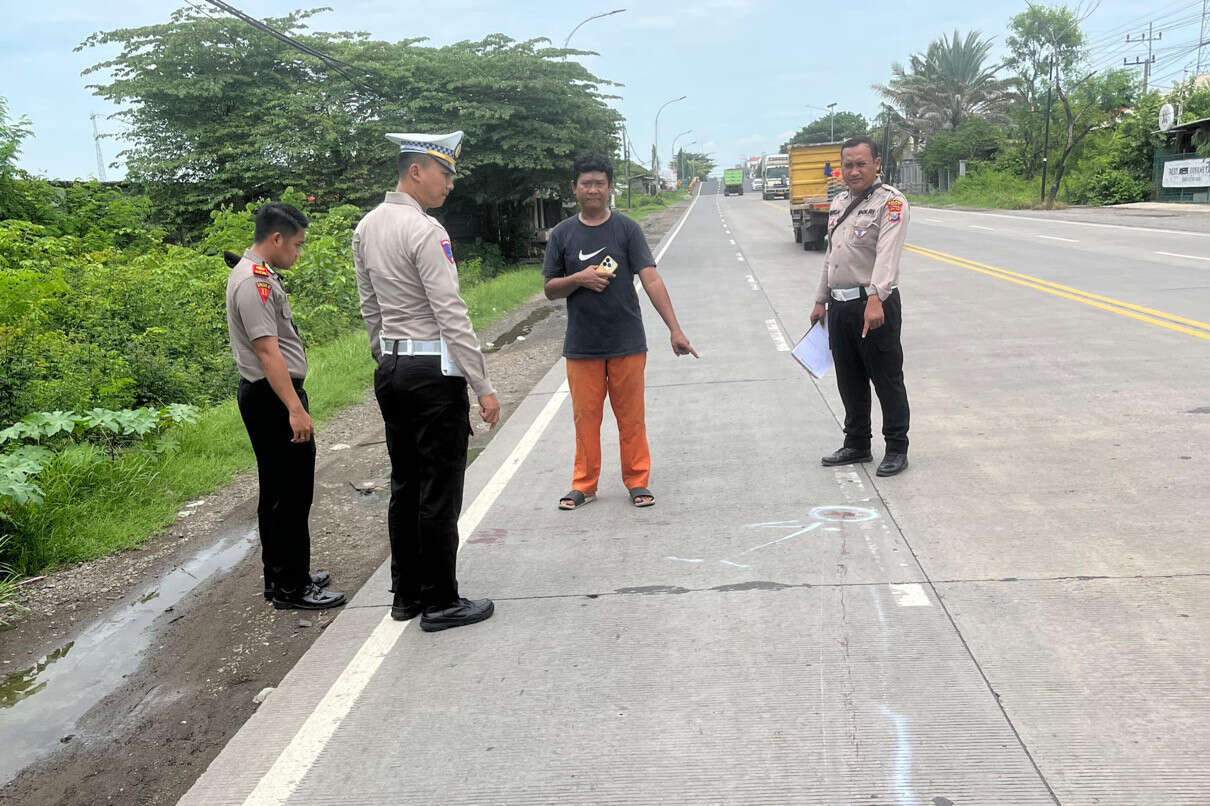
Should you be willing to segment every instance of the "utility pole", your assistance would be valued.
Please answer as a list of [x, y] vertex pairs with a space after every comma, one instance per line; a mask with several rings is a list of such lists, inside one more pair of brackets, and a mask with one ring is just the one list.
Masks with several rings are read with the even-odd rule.
[[1142, 92], [1146, 95], [1148, 88], [1151, 66], [1156, 60], [1151, 43], [1162, 39], [1162, 32], [1153, 34], [1153, 23], [1149, 23], [1147, 34], [1141, 34], [1136, 38], [1132, 38], [1132, 34], [1126, 36], [1126, 43], [1135, 43], [1146, 42], [1148, 49], [1146, 60], [1135, 56], [1134, 62], [1129, 62], [1125, 57], [1123, 60], [1124, 66], [1133, 66], [1142, 64], [1144, 68]]
[[836, 101], [827, 105], [829, 111], [830, 129], [830, 138], [829, 142], [835, 142], [834, 117], [834, 108], [838, 105]]
[[107, 180], [104, 166], [104, 162], [99, 141], [99, 134], [96, 121], [97, 117], [97, 113], [93, 113], [89, 116], [92, 123], [94, 132], [94, 142], [96, 155], [98, 174], [98, 179], [103, 182]]
[[1197, 50], [1197, 63], [1195, 79], [1201, 75], [1202, 67], [1202, 49], [1207, 43], [1206, 39], [1207, 27], [1207, 16], [1210, 11], [1210, 0], [1203, 0], [1203, 4], [1199, 42]]
[[627, 210], [631, 209], [631, 192], [630, 169], [630, 159], [629, 142], [625, 126], [622, 127], [625, 168], [626, 183], [627, 189]]
[[1046, 197], [1046, 182], [1048, 161], [1049, 136], [1051, 112], [1051, 95], [1053, 87], [1053, 76], [1056, 67], [1057, 53], [1052, 53], [1052, 58], [1048, 64], [1048, 84], [1046, 108], [1046, 120], [1043, 151], [1042, 156], [1041, 190], [1040, 203], [1044, 204]]

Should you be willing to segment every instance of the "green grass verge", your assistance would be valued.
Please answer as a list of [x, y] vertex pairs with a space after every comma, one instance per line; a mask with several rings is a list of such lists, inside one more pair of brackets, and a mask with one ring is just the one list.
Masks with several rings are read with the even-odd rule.
[[[166, 433], [159, 446], [173, 445], [173, 450], [131, 449], [112, 457], [93, 445], [76, 445], [61, 452], [38, 478], [44, 492], [44, 504], [15, 509], [5, 529], [11, 542], [5, 553], [17, 573], [34, 574], [70, 563], [84, 561], [132, 547], [172, 522], [183, 503], [225, 485], [235, 475], [253, 468], [256, 463], [234, 399], [205, 410], [197, 423], [177, 427]], [[373, 367], [364, 330], [357, 330], [308, 352], [307, 389], [313, 418], [318, 427], [348, 407], [363, 400], [371, 384]], [[527, 268], [501, 274], [464, 292], [476, 328], [483, 328], [534, 296], [543, 286], [539, 270]]]
[[683, 190], [663, 191], [654, 196], [632, 194], [632, 208], [625, 207], [626, 198], [624, 194], [619, 197], [617, 209], [627, 216], [635, 220], [640, 220], [652, 214], [660, 211], [688, 197], [688, 191]]
[[[965, 207], [995, 209], [1033, 209], [1041, 207], [1039, 181], [1026, 179], [1003, 171], [981, 170], [959, 178], [953, 184], [949, 192], [924, 195], [912, 194], [907, 197], [913, 205], [943, 207]], [[1056, 202], [1056, 209], [1066, 206]]]

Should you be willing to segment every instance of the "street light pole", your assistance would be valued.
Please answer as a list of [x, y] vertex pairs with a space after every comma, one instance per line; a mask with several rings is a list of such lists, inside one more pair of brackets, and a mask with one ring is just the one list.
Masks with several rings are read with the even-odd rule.
[[670, 155], [675, 154], [676, 148], [676, 143], [679, 138], [684, 135], [692, 133], [692, 130], [686, 130], [676, 135], [672, 143], [672, 147], [670, 151]]
[[1042, 168], [1041, 191], [1040, 203], [1044, 204], [1046, 196], [1046, 181], [1048, 162], [1049, 132], [1050, 126], [1051, 104], [1051, 90], [1053, 86], [1053, 74], [1057, 53], [1052, 55], [1048, 69], [1048, 88], [1046, 108], [1046, 121], [1043, 152], [1042, 155]]
[[655, 118], [654, 134], [653, 153], [655, 156], [655, 163], [652, 167], [658, 178], [658, 125], [659, 117], [665, 107], [673, 103], [687, 99], [687, 95], [683, 95], [678, 98], [675, 98], [665, 102], [659, 109]]
[[627, 9], [616, 9], [611, 11], [602, 13], [586, 18], [575, 26], [567, 36], [564, 43], [564, 49], [566, 49], [571, 38], [578, 29], [586, 23], [592, 20], [624, 12]]
[[834, 125], [834, 109], [838, 102], [834, 102], [827, 105], [830, 116], [830, 124], [831, 128], [830, 135], [830, 142], [835, 142]]

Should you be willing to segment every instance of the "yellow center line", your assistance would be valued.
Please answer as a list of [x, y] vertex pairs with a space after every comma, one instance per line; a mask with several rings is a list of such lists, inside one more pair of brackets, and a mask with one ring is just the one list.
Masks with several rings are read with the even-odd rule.
[[788, 211], [790, 207], [777, 204], [768, 200], [760, 199], [761, 203], [775, 208], [782, 211]]
[[[1038, 278], [985, 264], [908, 243], [905, 248], [916, 254], [1057, 296], [1140, 321], [1145, 322], [1210, 341], [1210, 324], [1178, 316], [1072, 288]], [[1180, 322], [1193, 326], [1186, 327], [1174, 322]]]

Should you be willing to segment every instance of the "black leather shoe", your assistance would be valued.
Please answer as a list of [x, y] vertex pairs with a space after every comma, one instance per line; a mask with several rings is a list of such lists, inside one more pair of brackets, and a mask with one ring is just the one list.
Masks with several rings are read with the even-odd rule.
[[398, 621], [409, 621], [421, 615], [424, 609], [422, 603], [418, 600], [405, 600], [398, 596], [394, 598], [391, 610], [391, 619]]
[[873, 457], [869, 450], [861, 450], [847, 447], [843, 447], [829, 455], [822, 457], [821, 462], [823, 466], [835, 466], [852, 464], [872, 461]]
[[876, 473], [877, 476], [883, 477], [896, 475], [905, 470], [908, 466], [908, 459], [906, 454], [900, 453], [892, 453], [888, 452], [878, 467]]
[[[321, 588], [327, 587], [331, 581], [331, 573], [326, 571], [311, 573], [311, 580], [313, 584]], [[266, 601], [273, 601], [273, 591], [271, 586], [266, 585], [264, 592], [264, 597]]]
[[432, 632], [476, 623], [490, 618], [494, 611], [494, 603], [489, 599], [483, 599], [474, 601], [462, 598], [452, 605], [445, 608], [426, 608], [421, 619], [421, 629], [426, 632]]
[[275, 609], [295, 609], [318, 610], [333, 608], [345, 604], [346, 600], [345, 594], [339, 592], [327, 591], [312, 584], [306, 587], [293, 591], [284, 590], [279, 587], [274, 593], [273, 604]]

